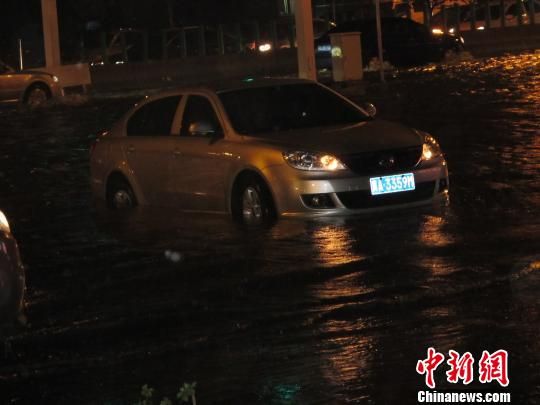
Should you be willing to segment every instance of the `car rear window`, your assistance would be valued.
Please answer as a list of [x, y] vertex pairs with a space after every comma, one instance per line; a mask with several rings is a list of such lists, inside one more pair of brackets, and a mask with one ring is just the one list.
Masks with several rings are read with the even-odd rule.
[[238, 133], [254, 135], [270, 132], [357, 123], [370, 119], [357, 108], [339, 96], [319, 85], [310, 83], [306, 84], [301, 83], [243, 89], [218, 93], [220, 99], [234, 128]]

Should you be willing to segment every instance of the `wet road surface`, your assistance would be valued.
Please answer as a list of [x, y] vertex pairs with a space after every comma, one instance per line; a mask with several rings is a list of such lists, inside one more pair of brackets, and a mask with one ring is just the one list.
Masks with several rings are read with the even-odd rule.
[[28, 113], [0, 109], [0, 208], [8, 215], [27, 268], [27, 326], [10, 333], [11, 349], [0, 362], [0, 402], [18, 404], [59, 403], [134, 403], [143, 383], [155, 387], [158, 398], [175, 396], [181, 383], [196, 381], [199, 404], [339, 404], [344, 403], [415, 404], [417, 391], [425, 389], [424, 378], [414, 371], [418, 360], [424, 359], [430, 346], [447, 355], [448, 351], [471, 352], [478, 362], [483, 351], [508, 350], [510, 386], [503, 388], [496, 382], [480, 384], [477, 377], [469, 386], [447, 384], [444, 365], [435, 372], [437, 391], [512, 392], [512, 404], [540, 403], [540, 86], [540, 54], [526, 54], [402, 72], [384, 86], [368, 84], [367, 96], [349, 94], [358, 101], [374, 101], [382, 118], [398, 120], [436, 135], [445, 152], [450, 168], [451, 200], [449, 207], [431, 207], [366, 216], [320, 220], [282, 220], [269, 230], [253, 232], [234, 225], [228, 218], [146, 209], [120, 215], [94, 207], [88, 185], [88, 145], [99, 131], [108, 127], [135, 100], [130, 97], [99, 97]]

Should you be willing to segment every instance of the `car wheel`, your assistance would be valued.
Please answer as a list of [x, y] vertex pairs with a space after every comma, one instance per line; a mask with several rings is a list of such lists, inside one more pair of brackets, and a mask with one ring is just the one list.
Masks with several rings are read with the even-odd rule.
[[243, 224], [250, 226], [256, 226], [270, 223], [275, 217], [275, 210], [270, 192], [265, 184], [254, 176], [248, 176], [241, 181], [237, 189], [233, 206], [233, 216]]
[[137, 203], [134, 193], [131, 187], [127, 181], [118, 179], [112, 181], [107, 193], [107, 204], [111, 209], [118, 210], [125, 210], [136, 207]]
[[51, 96], [50, 90], [44, 85], [40, 84], [36, 84], [29, 88], [26, 93], [24, 101], [24, 104], [28, 107], [32, 109], [42, 105], [48, 100]]

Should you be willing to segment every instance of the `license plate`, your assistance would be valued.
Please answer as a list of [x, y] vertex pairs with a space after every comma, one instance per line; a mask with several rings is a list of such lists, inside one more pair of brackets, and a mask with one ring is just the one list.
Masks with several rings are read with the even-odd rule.
[[415, 190], [415, 186], [414, 177], [413, 173], [407, 173], [405, 174], [393, 175], [380, 177], [370, 178], [370, 186], [372, 195], [377, 195], [400, 192]]

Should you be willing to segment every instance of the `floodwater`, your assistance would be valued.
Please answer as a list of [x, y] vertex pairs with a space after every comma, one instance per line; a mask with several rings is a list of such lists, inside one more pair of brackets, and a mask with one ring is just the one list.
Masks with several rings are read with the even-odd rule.
[[[391, 212], [369, 216], [320, 220], [281, 220], [271, 229], [255, 232], [241, 228], [225, 217], [142, 209], [121, 216], [94, 207], [88, 181], [88, 146], [97, 133], [113, 122], [133, 101], [133, 97], [102, 96], [28, 113], [0, 109], [0, 207], [9, 217], [27, 269], [27, 325], [10, 332], [10, 347], [0, 363], [0, 402], [8, 404], [131, 404], [138, 400], [142, 384], [155, 387], [155, 399], [174, 398], [182, 382], [195, 382], [198, 404], [416, 404], [417, 392], [426, 389], [424, 377], [415, 372], [417, 361], [425, 359], [428, 346], [448, 356], [449, 349], [475, 357], [475, 380], [469, 385], [447, 383], [445, 362], [434, 372], [437, 392], [511, 392], [513, 404], [540, 404], [540, 125], [540, 54], [535, 53], [410, 70], [390, 77], [385, 87], [372, 81], [364, 95], [341, 89], [358, 101], [375, 101], [381, 118], [401, 121], [436, 135], [449, 161], [451, 188], [449, 205]], [[484, 349], [491, 353], [499, 349], [508, 350], [510, 386], [504, 388], [496, 381], [481, 385], [476, 368]]]

